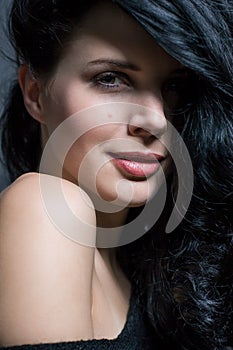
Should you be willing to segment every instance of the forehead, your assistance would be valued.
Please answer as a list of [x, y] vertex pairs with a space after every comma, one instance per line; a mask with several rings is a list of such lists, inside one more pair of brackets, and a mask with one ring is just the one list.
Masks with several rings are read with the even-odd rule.
[[73, 36], [72, 41], [68, 47], [66, 52], [71, 53], [71, 57], [79, 56], [81, 60], [86, 58], [95, 59], [102, 56], [104, 57], [124, 59], [131, 61], [140, 61], [150, 66], [160, 61], [163, 62], [163, 67], [174, 65], [178, 68], [182, 65], [165, 52], [134, 18], [130, 16], [118, 6], [109, 1], [102, 1], [95, 5], [86, 15], [80, 26], [78, 26]]
[[153, 43], [153, 40], [136, 21], [118, 6], [109, 1], [110, 2], [103, 1], [91, 9], [85, 18], [82, 26], [83, 32], [88, 33], [93, 35], [94, 33], [98, 36], [101, 36], [110, 41], [110, 40], [114, 39], [115, 43], [119, 42], [120, 44], [125, 43], [136, 43], [143, 44], [145, 37]]

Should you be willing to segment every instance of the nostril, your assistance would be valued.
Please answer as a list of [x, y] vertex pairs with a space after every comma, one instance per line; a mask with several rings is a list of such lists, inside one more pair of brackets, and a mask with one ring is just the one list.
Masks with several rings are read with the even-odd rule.
[[157, 138], [161, 137], [167, 130], [167, 121], [165, 115], [159, 114], [150, 111], [146, 113], [136, 114], [134, 114], [131, 118], [129, 125], [129, 133], [133, 135], [140, 136], [140, 135], [146, 137], [153, 136]]
[[129, 132], [131, 135], [140, 136], [148, 137], [152, 136], [152, 134], [150, 130], [145, 128], [139, 127], [141, 126], [131, 125], [130, 123], [129, 128]]

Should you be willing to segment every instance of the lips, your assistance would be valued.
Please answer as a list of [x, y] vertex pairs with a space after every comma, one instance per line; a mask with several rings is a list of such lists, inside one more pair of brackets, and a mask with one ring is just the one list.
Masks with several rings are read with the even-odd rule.
[[153, 153], [147, 153], [147, 154], [139, 152], [119, 152], [117, 153], [110, 153], [111, 156], [116, 159], [122, 159], [134, 161], [139, 162], [156, 162], [161, 161], [165, 158], [164, 156]]
[[139, 152], [119, 152], [117, 153], [110, 153], [111, 157], [113, 158], [113, 162], [118, 169], [124, 174], [128, 174], [134, 177], [139, 178], [143, 178], [148, 177], [152, 175], [157, 171], [160, 166], [160, 162], [166, 157], [153, 153], [147, 153], [147, 154]]

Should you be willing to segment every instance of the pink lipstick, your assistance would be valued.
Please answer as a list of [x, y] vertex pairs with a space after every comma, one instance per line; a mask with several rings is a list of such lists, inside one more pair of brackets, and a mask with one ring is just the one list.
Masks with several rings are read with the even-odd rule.
[[166, 157], [152, 153], [145, 154], [138, 152], [121, 152], [119, 153], [113, 153], [109, 154], [113, 157], [113, 162], [119, 170], [127, 173], [128, 174], [138, 178], [143, 178], [148, 177], [152, 175], [157, 171], [160, 166], [160, 162]]

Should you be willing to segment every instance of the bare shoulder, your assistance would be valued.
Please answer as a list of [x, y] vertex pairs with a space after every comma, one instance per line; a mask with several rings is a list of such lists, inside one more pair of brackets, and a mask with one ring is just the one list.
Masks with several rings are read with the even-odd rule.
[[[94, 211], [88, 196], [72, 183], [47, 175], [42, 175], [42, 179], [37, 173], [30, 173], [19, 178], [1, 194], [0, 201], [0, 338], [0, 345], [17, 345], [33, 343], [65, 341], [92, 338], [91, 305], [91, 288], [94, 259], [94, 248], [78, 244], [78, 238], [83, 232], [95, 236], [95, 218]], [[56, 191], [58, 184], [62, 187], [66, 205], [59, 203], [60, 198], [56, 198]], [[48, 198], [43, 199], [43, 187], [46, 183], [47, 189]], [[68, 215], [72, 215], [73, 221], [71, 226]], [[77, 232], [78, 236], [72, 237], [71, 232]]]
[[87, 194], [78, 186], [64, 179], [49, 175], [36, 173], [26, 173], [17, 179], [0, 194], [0, 204], [6, 208], [16, 205], [19, 207], [26, 204], [28, 210], [30, 205], [34, 209], [39, 208], [43, 203], [46, 210], [46, 200], [53, 200], [53, 205], [57, 199], [63, 200], [63, 202], [67, 202], [68, 207], [76, 214], [84, 215], [84, 216], [89, 214], [89, 223], [95, 224], [95, 217], [93, 204]]
[[[94, 246], [95, 238], [95, 213], [93, 205], [87, 194], [76, 185], [66, 180], [57, 177], [44, 174], [32, 173], [28, 173], [21, 176], [2, 193], [0, 197], [0, 223], [1, 239], [16, 235], [22, 239], [29, 232], [31, 237], [36, 237], [38, 234], [41, 239], [45, 235], [46, 239], [50, 238], [62, 243], [66, 240], [68, 245], [72, 240], [77, 243], [85, 243], [83, 233], [93, 239], [93, 242], [87, 241], [86, 246]], [[78, 249], [85, 248], [79, 244], [75, 246]], [[64, 237], [70, 238], [65, 240]]]

